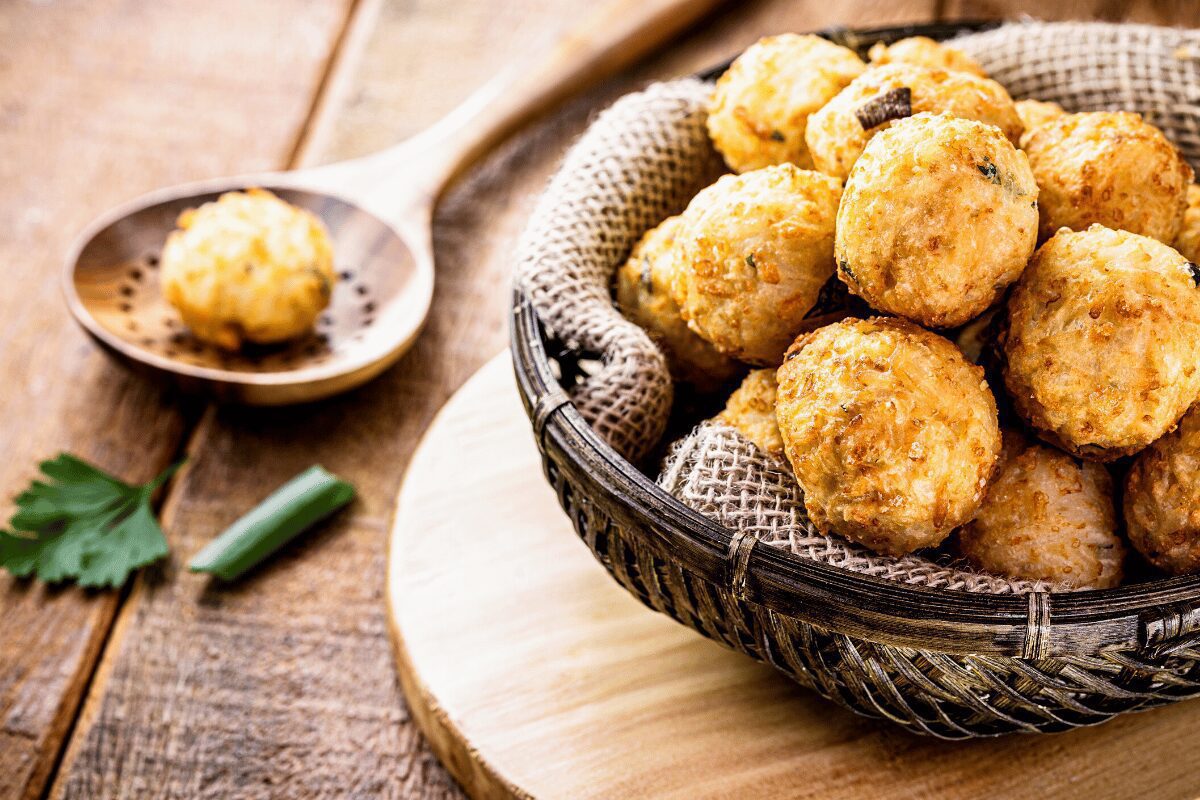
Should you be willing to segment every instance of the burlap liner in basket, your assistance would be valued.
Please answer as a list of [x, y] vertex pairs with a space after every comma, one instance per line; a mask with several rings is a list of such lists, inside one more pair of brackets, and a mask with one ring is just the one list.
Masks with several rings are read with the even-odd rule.
[[1023, 593], [1054, 588], [1042, 583], [1014, 581], [943, 565], [917, 554], [898, 558], [880, 555], [839, 537], [820, 534], [812, 524], [804, 510], [802, 493], [787, 465], [764, 452], [722, 422], [706, 421], [672, 447], [658, 482], [666, 490], [687, 505], [732, 530], [748, 531], [762, 542], [788, 549], [799, 556], [865, 574], [928, 587], [994, 593]]
[[[641, 235], [664, 218], [682, 210], [692, 196], [724, 170], [704, 131], [704, 109], [712, 85], [691, 77], [657, 84], [625, 97], [603, 112], [571, 149], [535, 209], [522, 241], [518, 278], [548, 330], [572, 351], [597, 355], [600, 366], [567, 389], [573, 403], [604, 439], [632, 462], [639, 462], [655, 447], [666, 426], [672, 402], [672, 386], [663, 355], [644, 332], [617, 313], [611, 298], [612, 275]], [[956, 38], [953, 45], [971, 54], [1017, 98], [1030, 97], [1058, 102], [1070, 111], [1133, 109], [1164, 130], [1196, 167], [1200, 156], [1200, 32], [1138, 25], [1027, 22]], [[974, 574], [917, 556], [894, 558], [877, 555], [842, 539], [818, 534], [804, 514], [800, 491], [790, 473], [725, 426], [705, 422], [671, 450], [660, 483], [683, 502], [731, 529], [747, 529], [764, 542], [789, 549], [799, 556], [911, 584], [985, 592], [1027, 592], [1042, 586]]]

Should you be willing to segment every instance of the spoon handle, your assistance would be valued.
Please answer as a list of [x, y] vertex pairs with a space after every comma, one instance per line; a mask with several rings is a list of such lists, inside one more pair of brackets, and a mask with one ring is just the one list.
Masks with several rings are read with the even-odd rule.
[[305, 171], [326, 187], [375, 209], [388, 209], [388, 216], [397, 221], [424, 207], [431, 208], [444, 188], [466, 168], [525, 123], [570, 94], [607, 77], [681, 31], [721, 4], [724, 0], [612, 0], [599, 6], [583, 23], [562, 37], [549, 52], [500, 73], [437, 123], [409, 140], [365, 158]]

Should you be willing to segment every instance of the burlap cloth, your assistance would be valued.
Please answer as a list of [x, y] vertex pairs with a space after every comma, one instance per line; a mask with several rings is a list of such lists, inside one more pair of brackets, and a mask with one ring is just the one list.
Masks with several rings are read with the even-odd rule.
[[[682, 210], [693, 195], [724, 170], [706, 135], [704, 109], [712, 84], [690, 77], [652, 85], [621, 99], [601, 114], [570, 150], [535, 208], [520, 248], [518, 279], [550, 333], [569, 349], [594, 357], [597, 364], [565, 389], [580, 412], [616, 450], [636, 464], [655, 448], [666, 426], [673, 399], [665, 358], [644, 332], [621, 316], [612, 303], [612, 276], [640, 236], [663, 219]], [[953, 44], [976, 58], [1016, 98], [1032, 97], [1058, 102], [1069, 111], [1134, 110], [1162, 129], [1200, 172], [1200, 32], [1140, 25], [1023, 22], [960, 37]], [[1025, 592], [1044, 586], [985, 576], [919, 556], [883, 557], [837, 537], [816, 533], [803, 510], [802, 495], [786, 466], [767, 456], [726, 426], [706, 421], [672, 447], [658, 482], [684, 503], [733, 530], [749, 530], [766, 543], [790, 549], [799, 556], [911, 584], [989, 592]]]

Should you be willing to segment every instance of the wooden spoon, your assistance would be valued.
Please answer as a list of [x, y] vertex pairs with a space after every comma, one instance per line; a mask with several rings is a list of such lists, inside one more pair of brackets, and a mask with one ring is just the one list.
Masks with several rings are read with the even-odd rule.
[[[613, 73], [713, 9], [721, 0], [619, 0], [609, 3], [535, 64], [497, 76], [436, 125], [404, 142], [371, 156], [314, 168], [213, 180], [156, 191], [120, 206], [94, 222], [73, 244], [65, 270], [65, 295], [73, 316], [104, 349], [128, 364], [168, 378], [188, 390], [204, 390], [223, 400], [258, 405], [279, 405], [314, 400], [353, 388], [379, 374], [408, 350], [421, 329], [432, 299], [434, 271], [431, 225], [433, 207], [447, 185], [468, 166], [522, 124], [569, 93]], [[231, 191], [255, 186], [267, 188], [289, 202], [318, 213], [330, 231], [341, 279], [312, 335], [281, 346], [227, 353], [191, 337], [174, 309], [163, 300], [157, 275], [158, 254], [179, 213]]]

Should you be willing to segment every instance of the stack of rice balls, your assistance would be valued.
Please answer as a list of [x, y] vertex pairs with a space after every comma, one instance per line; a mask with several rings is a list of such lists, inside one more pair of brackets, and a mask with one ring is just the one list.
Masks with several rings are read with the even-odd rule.
[[[929, 39], [913, 38], [871, 49], [869, 65], [850, 50], [815, 36], [785, 35], [762, 39], [736, 60], [716, 85], [706, 125], [731, 171], [644, 237], [616, 278], [618, 306], [663, 346], [676, 379], [700, 392], [722, 391], [755, 366], [718, 418], [791, 466], [816, 528], [893, 556], [936, 547], [985, 572], [1071, 589], [1115, 587], [1129, 571], [1126, 541], [1154, 568], [1170, 574], [1200, 573], [1200, 412], [1189, 412], [1200, 390], [1200, 199], [1190, 166], [1159, 129], [1127, 111], [1069, 114], [1053, 103], [1014, 99], [967, 55]], [[857, 299], [831, 314], [827, 300], [839, 292]]]

